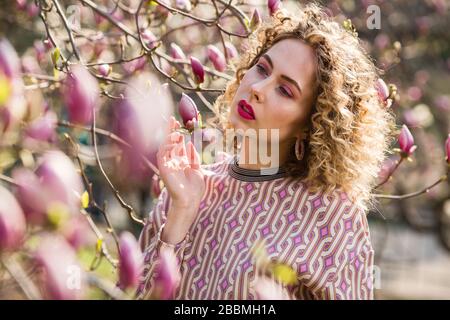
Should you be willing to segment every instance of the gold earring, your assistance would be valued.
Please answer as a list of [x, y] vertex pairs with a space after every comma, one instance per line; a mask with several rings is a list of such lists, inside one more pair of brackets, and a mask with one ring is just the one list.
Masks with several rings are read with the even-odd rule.
[[[296, 141], [295, 148], [295, 152], [297, 160], [299, 160], [299, 161], [303, 159], [305, 151], [305, 147], [304, 140], [302, 139], [297, 139]], [[301, 151], [299, 151], [299, 146], [300, 148], [301, 146]], [[300, 143], [300, 146], [299, 145]]]

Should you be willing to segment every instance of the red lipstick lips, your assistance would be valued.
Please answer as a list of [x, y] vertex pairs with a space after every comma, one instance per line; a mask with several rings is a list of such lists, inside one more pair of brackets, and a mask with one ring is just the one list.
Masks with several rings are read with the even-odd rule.
[[255, 120], [255, 115], [253, 109], [250, 104], [249, 104], [243, 99], [238, 102], [238, 112], [241, 117], [248, 120]]

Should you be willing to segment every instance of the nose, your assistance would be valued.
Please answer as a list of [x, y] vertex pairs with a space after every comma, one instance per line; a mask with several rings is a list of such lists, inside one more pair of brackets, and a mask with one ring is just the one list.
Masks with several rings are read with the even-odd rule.
[[264, 91], [265, 93], [265, 86], [264, 81], [261, 81], [253, 83], [250, 88], [251, 90], [251, 99], [257, 102], [258, 103], [263, 103], [265, 98]]

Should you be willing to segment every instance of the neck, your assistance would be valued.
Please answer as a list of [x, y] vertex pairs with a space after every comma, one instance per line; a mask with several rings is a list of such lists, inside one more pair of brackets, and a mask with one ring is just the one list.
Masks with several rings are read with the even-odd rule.
[[239, 155], [239, 168], [254, 170], [276, 168], [283, 166], [287, 161], [290, 148], [292, 147], [292, 143], [286, 142], [270, 141], [258, 139], [254, 139], [245, 135], [242, 139]]

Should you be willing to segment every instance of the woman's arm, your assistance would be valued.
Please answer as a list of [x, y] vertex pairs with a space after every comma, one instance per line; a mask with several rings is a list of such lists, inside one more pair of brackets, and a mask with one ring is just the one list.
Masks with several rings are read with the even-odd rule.
[[[177, 260], [177, 264], [176, 268], [178, 271], [183, 260], [185, 246], [189, 238], [188, 230], [190, 226], [183, 226], [176, 224], [171, 224], [175, 227], [172, 229], [168, 229], [169, 218], [173, 213], [174, 210], [180, 210], [169, 202], [167, 189], [163, 189], [157, 203], [152, 211], [151, 211], [139, 238], [139, 243], [144, 255], [144, 269], [137, 294], [137, 299], [144, 299], [152, 296], [152, 290], [154, 286], [157, 267], [159, 262], [160, 254], [162, 249], [168, 250], [172, 250]], [[164, 237], [165, 230], [169, 236]]]

